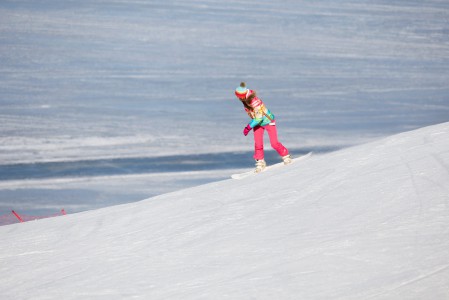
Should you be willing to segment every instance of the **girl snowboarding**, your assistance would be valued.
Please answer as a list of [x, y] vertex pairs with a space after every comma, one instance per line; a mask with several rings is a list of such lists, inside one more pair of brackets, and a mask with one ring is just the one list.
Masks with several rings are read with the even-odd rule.
[[251, 119], [248, 125], [243, 129], [243, 133], [246, 137], [250, 131], [253, 130], [255, 147], [254, 159], [256, 160], [256, 167], [255, 172], [258, 173], [264, 170], [266, 166], [266, 163], [264, 159], [264, 153], [263, 144], [264, 132], [267, 131], [272, 148], [282, 157], [284, 164], [288, 164], [292, 162], [292, 158], [287, 148], [285, 147], [278, 141], [277, 132], [274, 115], [266, 108], [264, 104], [257, 96], [255, 91], [247, 89], [246, 85], [243, 81], [237, 89], [236, 87], [235, 94], [242, 103], [245, 110]]

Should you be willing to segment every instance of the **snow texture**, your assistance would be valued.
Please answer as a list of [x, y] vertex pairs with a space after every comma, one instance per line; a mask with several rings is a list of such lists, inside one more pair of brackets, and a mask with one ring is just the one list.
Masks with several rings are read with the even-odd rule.
[[299, 164], [239, 180], [225, 180], [159, 196], [139, 202], [38, 221], [0, 227], [0, 267], [3, 275], [0, 281], [0, 298], [5, 299], [335, 299], [422, 299], [445, 300], [449, 297], [449, 122], [395, 135], [373, 142], [322, 155], [315, 155]]
[[[50, 215], [65, 208], [69, 215], [26, 223], [0, 227], [0, 299], [437, 299], [449, 299], [448, 178], [449, 65], [449, 3], [441, 0], [413, 1], [387, 0], [296, 0], [276, 1], [160, 0], [144, 1], [130, 0], [3, 0], [0, 4], [0, 216], [14, 209], [29, 215]], [[241, 180], [222, 180], [251, 166], [253, 141], [240, 133], [249, 120], [232, 93], [239, 81], [247, 81], [276, 115], [281, 140], [297, 156], [312, 151], [317, 154], [300, 164]], [[267, 150], [266, 159], [271, 165], [277, 161]]]

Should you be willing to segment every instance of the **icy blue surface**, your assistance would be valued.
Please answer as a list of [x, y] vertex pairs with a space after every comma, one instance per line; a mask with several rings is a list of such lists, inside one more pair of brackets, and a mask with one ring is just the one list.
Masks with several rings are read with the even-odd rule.
[[[233, 89], [243, 80], [258, 93], [277, 117], [280, 136], [284, 144], [295, 149], [339, 148], [383, 136], [449, 120], [449, 3], [445, 1], [281, 1], [150, 1], [44, 1], [1, 1], [0, 6], [0, 165], [92, 160], [152, 157], [252, 151], [252, 138], [243, 138], [241, 132], [248, 119], [233, 94]], [[3, 182], [0, 192], [0, 203], [10, 202], [11, 192], [19, 199], [20, 188], [13, 189]], [[229, 177], [224, 175], [178, 185], [182, 177], [173, 177], [178, 188]], [[130, 189], [121, 199], [125, 201], [138, 200]], [[108, 205], [108, 200], [93, 197], [92, 201]], [[167, 182], [167, 188], [156, 193], [173, 190]], [[11, 206], [20, 206], [20, 201]]]

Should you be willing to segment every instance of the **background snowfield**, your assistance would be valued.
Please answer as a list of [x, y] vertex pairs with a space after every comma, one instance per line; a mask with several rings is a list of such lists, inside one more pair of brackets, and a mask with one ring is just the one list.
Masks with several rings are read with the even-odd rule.
[[[277, 4], [270, 1], [102, 1], [27, 1], [0, 1], [0, 214], [9, 213], [11, 209], [32, 214], [53, 213], [63, 208], [69, 213], [140, 200], [155, 195], [226, 178], [238, 169], [252, 167], [252, 139], [243, 137], [241, 132], [248, 119], [232, 93], [242, 79], [259, 94], [276, 116], [281, 140], [296, 156], [311, 150], [324, 153], [392, 134], [447, 121], [449, 114], [448, 86], [449, 72], [449, 4], [445, 1], [283, 1]], [[180, 166], [181, 170], [164, 167], [149, 168], [154, 159]], [[200, 168], [204, 160], [222, 162], [207, 170]], [[41, 168], [55, 172], [40, 172]]]
[[366, 144], [308, 158], [294, 164], [240, 180], [229, 179], [162, 195], [142, 201], [48, 219], [0, 227], [0, 267], [3, 275], [0, 281], [0, 299], [284, 299], [333, 299], [338, 300], [381, 299], [423, 299], [446, 300], [449, 296], [449, 122], [396, 135]]

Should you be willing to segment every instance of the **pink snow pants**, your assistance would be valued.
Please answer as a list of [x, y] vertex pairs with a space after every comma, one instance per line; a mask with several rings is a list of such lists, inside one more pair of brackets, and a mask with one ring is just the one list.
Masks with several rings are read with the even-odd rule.
[[289, 154], [288, 150], [281, 144], [278, 140], [276, 125], [268, 125], [264, 126], [256, 126], [254, 129], [254, 134], [255, 148], [254, 159], [259, 160], [264, 159], [264, 141], [263, 143], [265, 129], [268, 133], [269, 137], [272, 148], [277, 151], [280, 156], [284, 156]]

